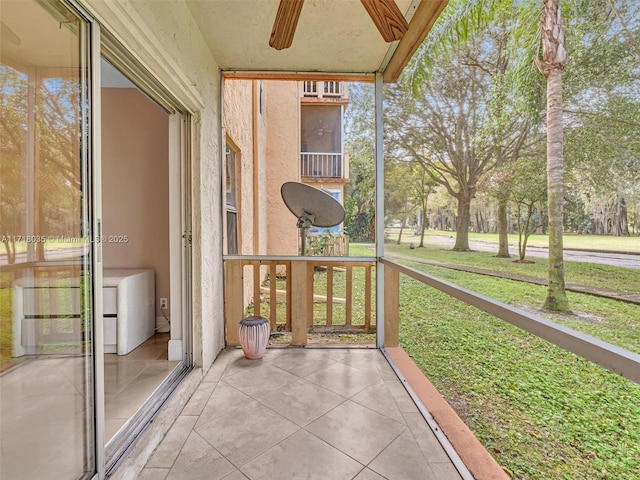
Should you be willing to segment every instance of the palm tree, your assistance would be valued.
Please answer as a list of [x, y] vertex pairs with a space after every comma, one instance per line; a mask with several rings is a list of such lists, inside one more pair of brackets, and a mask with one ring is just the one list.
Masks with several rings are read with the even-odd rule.
[[562, 71], [566, 62], [566, 53], [564, 41], [564, 28], [560, 4], [560, 0], [544, 0], [544, 7], [541, 19], [542, 39], [542, 59], [534, 58], [535, 64], [547, 80], [547, 176], [549, 231], [548, 268], [548, 286], [544, 309], [555, 311], [569, 311], [569, 306], [565, 289], [563, 251], [563, 211], [564, 181], [562, 99]]

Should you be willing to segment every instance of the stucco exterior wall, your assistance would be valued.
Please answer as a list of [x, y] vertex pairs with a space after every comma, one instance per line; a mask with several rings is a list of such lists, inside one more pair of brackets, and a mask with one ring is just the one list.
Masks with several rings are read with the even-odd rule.
[[255, 132], [257, 140], [255, 153], [255, 167], [257, 170], [257, 183], [254, 192], [256, 196], [256, 210], [258, 215], [257, 226], [259, 234], [258, 239], [258, 249], [257, 254], [266, 255], [268, 250], [267, 221], [267, 198], [268, 194], [267, 173], [267, 135], [265, 102], [267, 93], [264, 81], [261, 80], [254, 83], [255, 95], [257, 101], [256, 110], [256, 114], [254, 118]]
[[183, 1], [160, 2], [152, 0], [120, 0], [116, 2], [109, 0], [85, 0], [83, 3], [105, 28], [112, 32], [121, 42], [191, 112], [191, 163], [192, 275], [193, 362], [207, 370], [224, 344], [223, 291], [221, 190], [220, 163], [222, 156], [220, 137], [219, 105], [220, 83], [219, 68], [207, 47], [187, 6]]
[[[254, 244], [255, 236], [260, 234], [255, 228], [254, 195], [257, 189], [254, 185], [254, 82], [250, 80], [226, 80], [223, 84], [223, 118], [224, 136], [238, 151], [238, 164], [236, 170], [237, 177], [238, 225], [238, 255], [254, 255]], [[253, 300], [253, 277], [248, 268], [243, 280], [244, 286], [244, 303], [245, 309]]]
[[297, 255], [299, 234], [296, 225], [296, 219], [286, 206], [281, 198], [280, 189], [283, 183], [289, 181], [300, 181], [300, 171], [299, 153], [300, 145], [300, 106], [298, 84], [292, 81], [270, 81], [265, 83], [265, 110], [266, 134], [268, 138], [266, 149], [267, 194], [266, 198], [267, 212], [267, 255]]
[[224, 116], [223, 124], [225, 134], [239, 150], [239, 162], [237, 170], [238, 180], [238, 244], [238, 254], [250, 255], [254, 253], [254, 210], [253, 206], [254, 178], [253, 171], [254, 167], [253, 140], [254, 136], [253, 127], [253, 82], [249, 80], [229, 80], [224, 82], [223, 108]]

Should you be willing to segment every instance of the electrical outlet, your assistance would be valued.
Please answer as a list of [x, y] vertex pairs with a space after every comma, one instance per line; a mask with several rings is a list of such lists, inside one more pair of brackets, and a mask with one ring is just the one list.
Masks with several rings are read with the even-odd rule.
[[167, 303], [168, 305], [167, 298], [160, 298], [160, 308], [164, 310], [165, 309], [167, 308]]

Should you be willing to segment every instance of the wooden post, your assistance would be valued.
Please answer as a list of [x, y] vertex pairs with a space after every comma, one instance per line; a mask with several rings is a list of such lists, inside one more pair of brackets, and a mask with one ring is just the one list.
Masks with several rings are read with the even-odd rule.
[[276, 293], [277, 271], [277, 263], [274, 261], [270, 263], [269, 283], [269, 287], [270, 317], [270, 325], [272, 331], [276, 331], [277, 327], [277, 297]]
[[[304, 260], [293, 260], [291, 264], [289, 273], [291, 277], [291, 303], [292, 345], [299, 346], [303, 346], [307, 344], [307, 336], [309, 321], [309, 306], [313, 309], [312, 298], [312, 291], [311, 289], [313, 270]], [[311, 272], [311, 279], [310, 277], [309, 272]]]
[[352, 325], [352, 317], [353, 295], [353, 268], [351, 264], [348, 264], [346, 268], [346, 286], [345, 297], [346, 301], [345, 310], [345, 325], [350, 326]]
[[286, 318], [285, 331], [292, 331], [292, 287], [291, 274], [292, 276], [291, 267], [291, 262], [286, 262], [285, 266], [286, 270]]
[[372, 266], [370, 264], [366, 264], [364, 268], [365, 272], [365, 281], [364, 304], [364, 322], [365, 330], [367, 333], [370, 331], [371, 323], [371, 297], [372, 279], [371, 270]]
[[327, 266], [327, 292], [326, 299], [327, 297], [326, 308], [326, 326], [333, 326], [333, 272], [334, 274], [333, 266], [333, 262]]
[[240, 346], [238, 334], [239, 323], [244, 318], [243, 293], [243, 268], [242, 261], [238, 260], [227, 260], [224, 262], [225, 272], [225, 312], [226, 342], [227, 346]]
[[394, 347], [399, 345], [399, 271], [389, 265], [385, 265], [384, 272], [384, 347]]
[[254, 316], [262, 316], [261, 305], [261, 261], [256, 261], [251, 263], [253, 270], [253, 279], [254, 289], [253, 287], [254, 295]]

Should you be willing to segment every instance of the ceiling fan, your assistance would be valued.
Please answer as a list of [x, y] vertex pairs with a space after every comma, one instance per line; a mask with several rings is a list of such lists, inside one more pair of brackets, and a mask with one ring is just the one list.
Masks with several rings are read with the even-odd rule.
[[312, 131], [312, 132], [318, 136], [323, 136], [324, 134], [328, 134], [333, 133], [333, 130], [329, 128], [329, 126], [325, 123], [323, 123], [320, 119], [318, 122], [318, 127]]
[[[394, 0], [360, 0], [382, 36], [386, 42], [392, 42], [401, 39], [408, 29], [408, 24]], [[300, 14], [305, 0], [280, 0], [269, 41], [269, 45], [277, 50], [283, 50], [291, 46]]]

